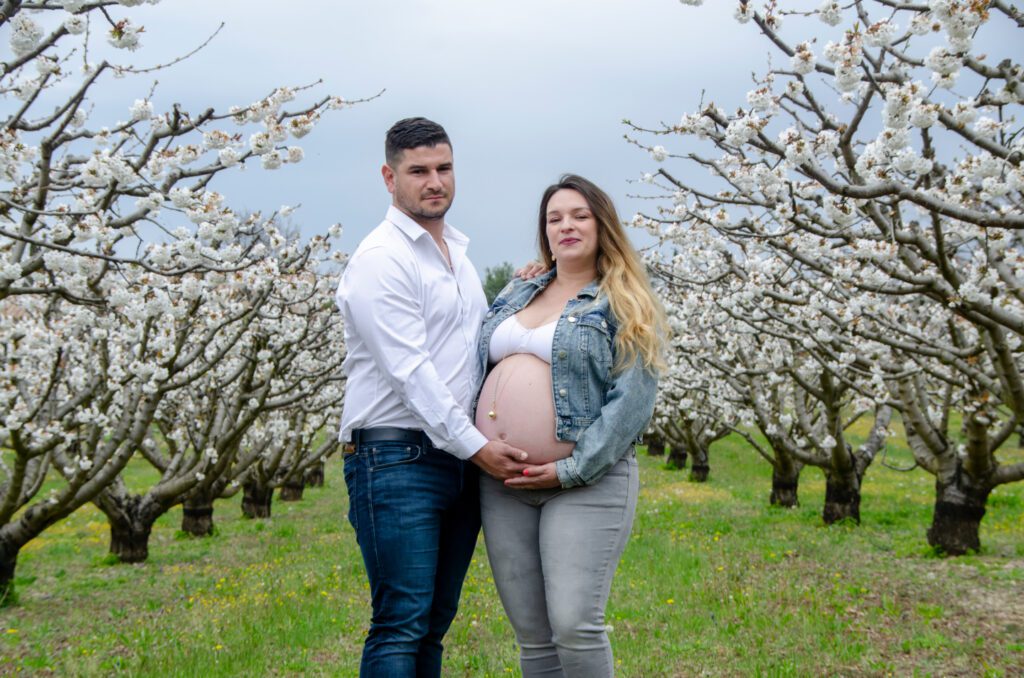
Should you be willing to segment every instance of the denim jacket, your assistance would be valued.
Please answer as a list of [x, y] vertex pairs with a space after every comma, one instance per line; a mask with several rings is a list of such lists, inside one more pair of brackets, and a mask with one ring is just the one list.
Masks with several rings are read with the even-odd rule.
[[[556, 462], [557, 475], [562, 487], [594, 484], [622, 458], [646, 427], [653, 413], [658, 376], [638, 362], [618, 372], [612, 372], [616, 354], [614, 342], [617, 326], [605, 295], [599, 293], [598, 283], [594, 281], [569, 301], [557, 322], [552, 346], [552, 395], [555, 407], [557, 439], [577, 443], [571, 456]], [[531, 280], [514, 279], [499, 294], [485, 316], [478, 345], [478, 363], [483, 375], [488, 371], [488, 353], [491, 337], [499, 324], [523, 308], [554, 279], [555, 269]]]

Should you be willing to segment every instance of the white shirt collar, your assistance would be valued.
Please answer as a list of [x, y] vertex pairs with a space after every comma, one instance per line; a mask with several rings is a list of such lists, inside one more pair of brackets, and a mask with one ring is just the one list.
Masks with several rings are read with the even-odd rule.
[[[427, 231], [410, 217], [394, 205], [390, 205], [386, 214], [386, 220], [394, 225], [413, 241], [417, 241], [421, 237], [428, 235]], [[459, 244], [464, 248], [468, 245], [469, 239], [466, 235], [445, 221], [443, 237], [451, 243]]]

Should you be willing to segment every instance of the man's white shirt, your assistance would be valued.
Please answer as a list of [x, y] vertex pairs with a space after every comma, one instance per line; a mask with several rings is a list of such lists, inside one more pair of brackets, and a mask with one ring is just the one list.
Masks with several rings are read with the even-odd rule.
[[392, 427], [423, 430], [437, 447], [466, 460], [488, 442], [471, 421], [468, 413], [482, 376], [476, 362], [478, 336], [487, 305], [478, 273], [466, 255], [468, 237], [446, 223], [442, 234], [448, 246], [452, 269], [429, 233], [393, 205], [382, 222], [361, 243], [348, 262], [337, 292], [337, 302], [344, 318], [347, 354], [344, 364], [347, 380], [340, 439], [349, 442], [353, 428]]

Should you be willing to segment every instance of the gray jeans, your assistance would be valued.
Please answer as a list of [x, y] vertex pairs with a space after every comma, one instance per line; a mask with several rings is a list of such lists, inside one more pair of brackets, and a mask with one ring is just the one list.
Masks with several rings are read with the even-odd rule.
[[528, 490], [507, 489], [501, 482], [481, 474], [481, 500], [483, 531], [496, 586], [520, 647], [520, 659], [523, 677], [552, 676], [595, 678], [614, 675], [613, 656], [603, 620], [615, 569], [625, 546], [635, 514], [639, 484], [636, 454], [632, 450], [595, 485], [568, 489]]

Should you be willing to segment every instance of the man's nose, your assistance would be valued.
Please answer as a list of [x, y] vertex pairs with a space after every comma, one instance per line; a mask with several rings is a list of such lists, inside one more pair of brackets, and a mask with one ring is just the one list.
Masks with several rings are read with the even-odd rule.
[[427, 186], [434, 188], [441, 188], [443, 185], [440, 177], [440, 173], [436, 171], [430, 171], [427, 176]]

